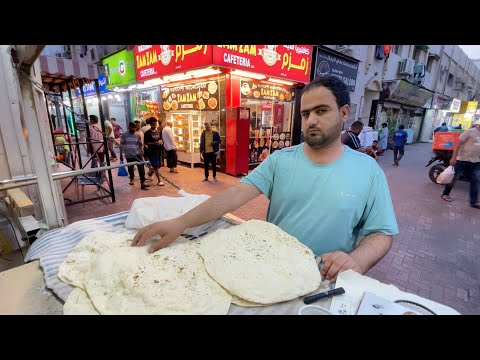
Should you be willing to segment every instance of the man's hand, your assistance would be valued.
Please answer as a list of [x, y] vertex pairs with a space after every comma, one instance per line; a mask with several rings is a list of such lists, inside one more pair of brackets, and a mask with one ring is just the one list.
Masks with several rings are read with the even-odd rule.
[[341, 272], [351, 269], [362, 275], [363, 272], [360, 266], [351, 256], [346, 253], [339, 251], [335, 252], [326, 253], [321, 256], [324, 263], [321, 271], [321, 275], [326, 277], [326, 279], [335, 282], [338, 275]]
[[449, 162], [450, 165], [455, 166], [457, 162], [457, 161], [456, 159], [452, 157]]
[[183, 223], [179, 218], [169, 220], [157, 222], [147, 226], [139, 230], [135, 236], [132, 242], [132, 246], [143, 246], [148, 240], [157, 235], [160, 235], [161, 239], [156, 241], [149, 247], [148, 252], [152, 253], [158, 250], [167, 246], [178, 238], [187, 227]]

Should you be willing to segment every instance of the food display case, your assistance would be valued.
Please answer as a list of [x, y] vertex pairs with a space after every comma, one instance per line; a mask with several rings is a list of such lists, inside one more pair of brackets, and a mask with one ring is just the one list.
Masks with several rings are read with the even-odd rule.
[[171, 112], [170, 114], [173, 124], [172, 129], [177, 146], [177, 151], [178, 161], [190, 163], [192, 168], [193, 168], [196, 163], [201, 163], [200, 152], [200, 138], [203, 124], [205, 120], [205, 114], [199, 111], [187, 111], [185, 112]]

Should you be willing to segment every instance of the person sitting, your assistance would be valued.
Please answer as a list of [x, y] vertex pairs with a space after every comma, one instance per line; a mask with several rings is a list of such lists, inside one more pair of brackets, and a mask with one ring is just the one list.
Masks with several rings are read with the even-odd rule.
[[384, 150], [379, 147], [378, 145], [378, 141], [376, 140], [375, 139], [372, 143], [371, 147], [373, 151], [374, 151], [377, 156], [383, 155]]

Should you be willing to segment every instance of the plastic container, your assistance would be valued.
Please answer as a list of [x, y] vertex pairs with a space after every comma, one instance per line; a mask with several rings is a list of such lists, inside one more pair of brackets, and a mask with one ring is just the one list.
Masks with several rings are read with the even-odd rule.
[[301, 307], [298, 314], [301, 315], [333, 315], [330, 311], [320, 306], [316, 305], [308, 305]]
[[459, 132], [439, 132], [435, 133], [434, 138], [432, 149], [435, 150], [454, 150], [455, 147], [458, 141], [458, 137], [459, 137], [461, 133]]

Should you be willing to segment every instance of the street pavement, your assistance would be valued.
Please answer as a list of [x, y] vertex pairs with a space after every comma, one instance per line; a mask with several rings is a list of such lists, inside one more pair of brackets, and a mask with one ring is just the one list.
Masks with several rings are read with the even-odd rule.
[[[469, 208], [468, 193], [468, 183], [458, 182], [450, 195], [454, 202], [448, 203], [440, 198], [444, 186], [432, 183], [428, 176], [428, 170], [425, 166], [432, 154], [431, 144], [425, 143], [406, 145], [405, 155], [398, 167], [393, 166], [393, 152], [389, 149], [385, 155], [380, 157], [378, 162], [384, 171], [388, 180], [400, 232], [394, 239], [393, 245], [389, 253], [365, 275], [385, 283], [392, 284], [404, 291], [410, 292], [454, 308], [462, 314], [480, 314], [480, 225], [480, 209]], [[165, 187], [158, 187], [154, 181], [148, 191], [141, 191], [138, 178], [133, 186], [128, 185], [128, 177], [118, 177], [115, 169], [113, 175], [117, 203], [111, 204], [107, 199], [66, 207], [69, 222], [107, 215], [129, 209], [133, 200], [140, 197], [165, 196], [178, 196], [176, 189], [167, 183]], [[171, 174], [162, 170], [162, 174], [181, 188], [190, 193], [212, 195], [239, 182], [240, 178], [220, 173], [216, 176], [220, 182], [202, 182], [204, 169], [179, 166], [179, 174]], [[245, 220], [252, 219], [265, 220], [269, 200], [263, 194], [232, 213]], [[98, 194], [92, 185], [85, 190], [86, 197], [92, 197]], [[72, 187], [65, 192], [65, 197], [76, 198]]]

